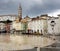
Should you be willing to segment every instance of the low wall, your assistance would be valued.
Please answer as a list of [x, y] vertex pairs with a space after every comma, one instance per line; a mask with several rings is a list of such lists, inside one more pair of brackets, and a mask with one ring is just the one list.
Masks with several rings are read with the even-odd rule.
[[40, 51], [60, 51], [60, 43], [55, 43], [51, 45], [48, 45], [50, 46], [40, 48]]
[[20, 50], [8, 50], [11, 51], [37, 51], [37, 48], [32, 48], [34, 49], [30, 49]]
[[58, 46], [57, 48], [55, 47], [56, 48], [50, 47], [43, 47], [45, 48], [40, 48], [40, 51], [60, 51], [60, 48]]

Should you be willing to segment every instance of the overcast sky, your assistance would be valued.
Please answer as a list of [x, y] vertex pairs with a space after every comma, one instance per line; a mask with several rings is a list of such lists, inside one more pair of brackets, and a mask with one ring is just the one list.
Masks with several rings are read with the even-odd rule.
[[48, 14], [52, 16], [57, 16], [55, 15], [60, 14], [60, 0], [0, 0], [0, 14], [4, 15], [2, 14], [6, 15], [4, 14], [18, 14], [18, 6], [20, 2], [22, 6], [23, 17], [26, 17], [24, 16], [29, 15], [31, 17], [37, 16], [43, 14]]

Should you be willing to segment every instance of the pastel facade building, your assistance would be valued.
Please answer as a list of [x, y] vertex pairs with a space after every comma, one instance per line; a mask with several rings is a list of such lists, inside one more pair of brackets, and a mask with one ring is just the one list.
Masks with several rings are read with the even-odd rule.
[[7, 21], [11, 21], [11, 23], [9, 25], [10, 25], [10, 29], [12, 29], [12, 23], [15, 19], [16, 19], [17, 15], [0, 15], [0, 31], [3, 30], [1, 31], [5, 31], [7, 26], [8, 26], [8, 25], [7, 23], [6, 25]]
[[45, 34], [53, 34], [52, 26], [51, 25], [51, 21], [54, 21], [55, 23], [54, 28], [54, 32], [55, 34], [59, 34], [60, 32], [60, 15], [57, 16], [59, 17], [53, 17], [49, 16], [46, 14], [32, 18], [31, 18], [28, 16], [27, 16], [23, 18], [22, 17], [22, 8], [20, 4], [18, 10], [18, 15], [0, 15], [0, 29], [4, 30], [6, 25], [4, 22], [8, 20], [13, 21], [9, 24], [10, 26], [11, 31], [12, 29], [19, 30], [26, 30], [24, 31], [28, 30], [32, 30], [32, 32], [37, 32]]
[[31, 20], [32, 21], [28, 22], [28, 29], [34, 30], [32, 31], [35, 32], [39, 31], [39, 33], [43, 33], [43, 34], [47, 33], [47, 18], [44, 14], [44, 16], [38, 16], [35, 18], [31, 18]]
[[13, 22], [12, 26], [13, 28], [11, 29], [19, 30], [23, 30], [23, 24], [20, 22], [16, 23], [18, 22]]
[[15, 29], [17, 31], [23, 30], [24, 25], [22, 21], [21, 23], [22, 19], [22, 9], [21, 5], [19, 5], [18, 10], [18, 17], [16, 17], [15, 21], [12, 22], [12, 29]]

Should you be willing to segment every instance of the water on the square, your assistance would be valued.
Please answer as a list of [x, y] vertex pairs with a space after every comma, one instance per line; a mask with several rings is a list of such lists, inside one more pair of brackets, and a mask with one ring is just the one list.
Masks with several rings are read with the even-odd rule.
[[30, 35], [12, 35], [14, 34], [10, 35], [6, 34], [8, 35], [0, 35], [0, 51], [4, 51], [7, 50], [5, 51], [10, 50], [17, 50], [30, 49], [36, 47], [43, 47], [51, 44], [55, 42], [56, 41], [51, 38], [46, 37], [42, 36]]

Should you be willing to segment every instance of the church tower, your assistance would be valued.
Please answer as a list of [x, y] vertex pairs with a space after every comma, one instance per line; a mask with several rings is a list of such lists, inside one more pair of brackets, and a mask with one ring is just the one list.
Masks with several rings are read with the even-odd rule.
[[18, 16], [20, 22], [22, 18], [22, 8], [20, 3], [18, 10]]

